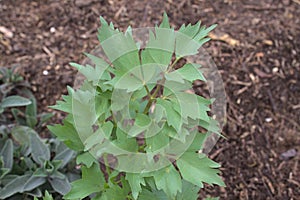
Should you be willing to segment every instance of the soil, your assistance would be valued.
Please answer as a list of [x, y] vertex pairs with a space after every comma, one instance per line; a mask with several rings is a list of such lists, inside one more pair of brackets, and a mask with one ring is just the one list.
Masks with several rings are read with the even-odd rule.
[[[300, 199], [300, 46], [300, 0], [266, 0], [262, 1], [254, 0], [233, 0], [207, 1], [199, 0], [137, 1], [121, 0], [117, 1], [107, 0], [70, 0], [66, 1], [50, 0], [1, 0], [0, 5], [0, 66], [5, 67], [19, 66], [19, 70], [31, 84], [39, 103], [39, 111], [53, 111], [46, 107], [55, 104], [62, 94], [66, 94], [66, 85], [73, 85], [76, 71], [67, 64], [71, 62], [82, 62], [84, 58], [82, 52], [90, 52], [98, 43], [96, 34], [100, 15], [123, 30], [129, 25], [135, 28], [139, 27], [152, 26], [160, 21], [164, 10], [168, 13], [172, 25], [177, 28], [184, 23], [194, 23], [201, 19], [203, 24], [209, 25], [217, 23], [219, 27], [211, 34], [212, 39], [205, 47], [215, 62], [222, 76], [227, 96], [227, 122], [223, 130], [223, 135], [228, 139], [220, 139], [209, 156], [221, 164], [222, 176], [227, 186], [226, 188], [207, 186], [200, 193], [200, 200], [206, 195], [218, 196], [222, 199]], [[56, 113], [56, 121], [60, 121], [64, 115], [60, 113]]]

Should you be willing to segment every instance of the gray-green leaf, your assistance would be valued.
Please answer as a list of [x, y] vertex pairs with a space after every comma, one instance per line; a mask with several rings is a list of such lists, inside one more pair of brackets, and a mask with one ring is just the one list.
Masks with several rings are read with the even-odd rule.
[[50, 178], [49, 181], [53, 189], [57, 192], [63, 195], [67, 194], [71, 189], [71, 186], [67, 178], [67, 177], [62, 178], [64, 179], [56, 178]]
[[19, 176], [13, 179], [2, 188], [0, 190], [0, 199], [5, 199], [15, 194], [21, 192], [19, 193], [23, 192], [24, 185], [25, 185], [28, 180], [31, 176], [30, 174], [26, 174], [28, 175]]
[[4, 98], [1, 103], [1, 107], [3, 108], [14, 107], [25, 106], [31, 104], [31, 101], [23, 97], [19, 96], [9, 96], [5, 98]]
[[2, 155], [3, 161], [3, 167], [7, 169], [11, 170], [11, 169], [13, 165], [13, 143], [11, 139], [8, 139], [5, 143], [1, 151], [0, 152], [0, 158]]
[[24, 185], [23, 190], [26, 191], [30, 191], [38, 187], [46, 182], [46, 178], [45, 177], [41, 177], [33, 175], [26, 181], [26, 183]]
[[41, 165], [46, 161], [50, 160], [50, 152], [49, 148], [41, 139], [37, 134], [31, 134], [30, 137], [30, 145], [32, 157], [35, 162]]

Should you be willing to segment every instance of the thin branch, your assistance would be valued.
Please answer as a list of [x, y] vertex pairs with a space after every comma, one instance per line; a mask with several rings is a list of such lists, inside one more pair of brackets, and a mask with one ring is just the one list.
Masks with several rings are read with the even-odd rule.
[[[153, 94], [151, 95], [149, 100], [143, 112], [145, 114], [147, 114], [153, 102], [156, 100], [158, 92], [159, 92], [166, 79], [165, 78], [164, 76], [163, 78], [157, 86], [157, 87]], [[176, 58], [176, 60], [170, 65], [166, 71], [166, 73], [170, 72], [178, 61], [183, 57], [178, 57], [180, 58]]]

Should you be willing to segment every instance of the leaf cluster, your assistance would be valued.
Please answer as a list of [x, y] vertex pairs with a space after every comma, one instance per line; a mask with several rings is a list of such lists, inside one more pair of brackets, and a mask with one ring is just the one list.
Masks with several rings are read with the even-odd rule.
[[[75, 152], [66, 147], [62, 142], [52, 138], [46, 139], [41, 138], [37, 131], [41, 131], [43, 124], [47, 122], [53, 115], [50, 113], [37, 114], [37, 106], [36, 99], [30, 91], [30, 85], [24, 82], [22, 78], [15, 78], [19, 75], [10, 74], [11, 71], [1, 69], [1, 73], [8, 72], [7, 77], [2, 75], [0, 87], [3, 97], [0, 104], [2, 108], [12, 108], [0, 113], [1, 124], [0, 127], [0, 199], [32, 199], [32, 197], [42, 197], [42, 191], [47, 190], [51, 193], [62, 195], [66, 194], [70, 189], [70, 180], [76, 179], [79, 175], [72, 172], [72, 160], [74, 160]], [[50, 200], [50, 194], [46, 193], [44, 199]], [[14, 121], [6, 116], [14, 116]], [[13, 107], [20, 107], [25, 106], [25, 108], [17, 109]]]
[[[63, 125], [56, 124], [47, 128], [70, 148], [78, 152], [77, 164], [82, 164], [82, 178], [72, 183], [72, 190], [63, 197], [67, 199], [83, 199], [89, 196], [94, 200], [116, 199], [114, 200], [135, 199], [143, 200], [152, 199], [197, 199], [197, 194], [203, 183], [225, 185], [218, 174], [220, 165], [211, 160], [204, 155], [198, 153], [208, 135], [213, 132], [219, 133], [217, 122], [208, 115], [212, 101], [188, 92], [191, 88], [195, 80], [205, 81], [199, 64], [187, 62], [175, 70], [175, 67], [181, 59], [198, 53], [199, 48], [210, 39], [206, 36], [216, 26], [204, 27], [201, 23], [184, 25], [176, 32], [170, 25], [165, 13], [162, 23], [149, 32], [149, 40], [144, 48], [134, 39], [131, 26], [124, 33], [116, 29], [112, 23], [108, 24], [101, 16], [101, 26], [98, 35], [101, 46], [109, 62], [102, 58], [89, 54], [85, 55], [91, 60], [93, 65], [82, 65], [75, 63], [69, 63], [74, 67], [78, 69], [86, 78], [80, 89], [75, 90], [68, 86], [68, 94], [52, 108], [68, 113], [68, 117], [63, 121]], [[144, 160], [130, 159], [126, 154], [141, 154], [148, 155]], [[115, 168], [109, 165], [108, 156], [112, 156], [117, 160]], [[99, 160], [101, 156], [106, 166], [105, 170], [101, 170]], [[136, 172], [128, 172], [123, 168], [135, 168]], [[207, 130], [201, 133], [197, 127], [202, 127]], [[143, 142], [139, 142], [139, 136], [144, 136]], [[158, 163], [164, 163], [164, 166], [158, 167]]]
[[[17, 73], [17, 67], [7, 68], [2, 67], [4, 68], [0, 68], [0, 114], [3, 113], [6, 108], [25, 106], [31, 104], [30, 100], [19, 95], [15, 95], [21, 93], [21, 91], [27, 91], [30, 86], [26, 81], [24, 81], [22, 76]], [[0, 119], [1, 120], [3, 120], [3, 115]]]
[[29, 127], [23, 126], [16, 126], [9, 130], [2, 129], [1, 132], [2, 137], [0, 140], [0, 145], [1, 149], [0, 154], [0, 199], [8, 199], [19, 198], [23, 199], [27, 196], [33, 196], [40, 197], [42, 191], [47, 190], [55, 191], [58, 194], [65, 195], [70, 189], [70, 185], [69, 180], [73, 180], [79, 178], [77, 173], [73, 173], [75, 165], [72, 161], [74, 158], [75, 152], [66, 147], [64, 144], [54, 139], [42, 139], [34, 130]]

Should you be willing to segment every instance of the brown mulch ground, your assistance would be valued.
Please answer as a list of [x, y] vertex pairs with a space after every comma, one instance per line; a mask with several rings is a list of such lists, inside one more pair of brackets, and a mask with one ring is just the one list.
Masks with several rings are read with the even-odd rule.
[[[163, 11], [167, 12], [173, 25], [178, 28], [182, 23], [195, 22], [200, 19], [207, 25], [218, 23], [219, 25], [212, 35], [216, 40], [212, 40], [206, 47], [219, 69], [222, 75], [227, 95], [228, 104], [227, 111], [227, 124], [222, 131], [228, 140], [220, 140], [215, 148], [211, 153], [211, 157], [222, 164], [222, 175], [227, 185], [227, 188], [208, 187], [201, 193], [201, 197], [206, 193], [226, 199], [300, 199], [300, 90], [300, 0], [269, 0], [261, 1], [231, 0], [209, 1], [197, 0], [165, 1], [93, 0], [70, 0], [66, 1], [50, 0], [36, 1], [24, 0], [1, 0], [0, 5], [0, 66], [9, 67], [18, 65], [23, 73], [31, 84], [38, 99], [40, 109], [46, 111], [48, 105], [53, 105], [60, 96], [66, 93], [66, 85], [72, 85], [76, 74], [75, 70], [68, 66], [69, 61], [81, 62], [84, 58], [81, 52], [89, 52], [98, 44], [96, 34], [99, 24], [98, 17], [101, 15], [122, 29], [129, 25], [133, 27], [150, 26], [159, 22]], [[281, 154], [289, 150], [295, 150], [299, 152], [285, 160]], [[43, 74], [46, 69], [48, 74]]]

